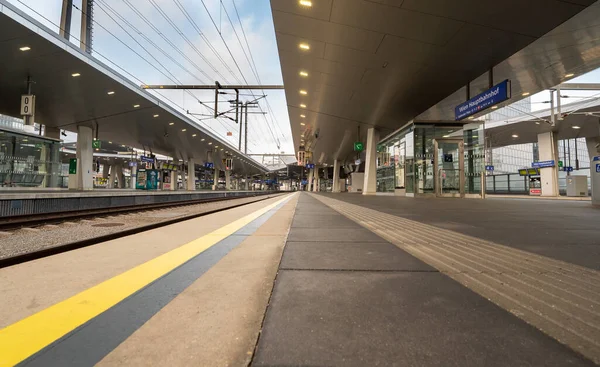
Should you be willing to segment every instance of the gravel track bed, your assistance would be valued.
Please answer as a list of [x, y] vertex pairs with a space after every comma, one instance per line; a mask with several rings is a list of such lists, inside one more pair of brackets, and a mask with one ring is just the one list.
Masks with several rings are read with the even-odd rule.
[[243, 198], [176, 207], [123, 214], [110, 214], [95, 218], [69, 221], [61, 223], [32, 228], [25, 228], [9, 232], [0, 232], [0, 259], [84, 240], [170, 220], [251, 202], [273, 197], [271, 194], [266, 196]]

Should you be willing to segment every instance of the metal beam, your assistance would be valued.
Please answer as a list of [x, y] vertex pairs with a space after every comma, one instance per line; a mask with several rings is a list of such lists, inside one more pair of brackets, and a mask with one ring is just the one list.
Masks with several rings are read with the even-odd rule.
[[[209, 90], [213, 90], [217, 89], [217, 85], [141, 85], [141, 88], [146, 89], [186, 89]], [[258, 90], [271, 90], [284, 89], [284, 85], [221, 85], [218, 89]]]
[[[600, 90], [600, 83], [562, 83], [556, 87], [556, 89], [563, 90]], [[550, 88], [553, 89], [555, 88]]]

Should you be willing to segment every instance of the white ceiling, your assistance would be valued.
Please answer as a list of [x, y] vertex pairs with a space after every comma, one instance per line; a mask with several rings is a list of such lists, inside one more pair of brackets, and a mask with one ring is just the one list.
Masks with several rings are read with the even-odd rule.
[[[466, 99], [466, 91], [459, 97], [461, 87], [472, 81], [472, 96], [489, 86], [487, 76], [481, 77], [490, 67], [498, 65], [517, 52], [591, 5], [595, 0], [502, 0], [312, 0], [313, 7], [300, 6], [298, 0], [271, 0], [273, 15], [294, 142], [297, 150], [303, 131], [317, 163], [321, 157], [330, 164], [333, 159], [352, 160], [352, 141], [365, 140], [367, 128], [374, 126], [381, 130], [381, 136], [386, 135], [417, 116], [422, 119], [453, 120], [454, 106]], [[531, 68], [542, 56], [533, 51], [537, 56], [513, 61], [506, 73], [511, 80], [532, 72]], [[573, 39], [557, 34], [545, 48], [556, 49], [559, 64], [565, 58], [577, 59], [560, 51], [562, 46]], [[427, 110], [458, 90], [456, 99]], [[591, 17], [572, 26], [591, 25], [598, 20]], [[495, 70], [495, 82], [501, 81], [503, 70]], [[298, 47], [300, 43], [310, 44], [310, 51], [304, 51]], [[309, 72], [307, 79], [299, 76], [300, 69]], [[545, 77], [544, 70], [535, 70], [535, 74]], [[308, 95], [299, 95], [300, 88], [306, 90]], [[514, 85], [517, 91], [522, 85], [517, 81]], [[581, 60], [572, 64], [581, 65]]]

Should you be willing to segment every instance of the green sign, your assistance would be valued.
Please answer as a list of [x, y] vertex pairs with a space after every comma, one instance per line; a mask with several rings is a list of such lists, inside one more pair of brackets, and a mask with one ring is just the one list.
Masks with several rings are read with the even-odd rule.
[[35, 146], [35, 148], [40, 149], [44, 146], [43, 145], [42, 143], [36, 143]]
[[354, 142], [354, 151], [358, 152], [362, 152], [364, 149], [364, 143], [360, 142]]
[[560, 161], [558, 161], [558, 165], [559, 169], [561, 167], [563, 167], [563, 161], [558, 160]]
[[69, 174], [76, 174], [77, 172], [77, 159], [75, 158], [71, 158], [69, 162]]
[[101, 147], [101, 141], [99, 140], [93, 140], [92, 147], [95, 149], [100, 149]]

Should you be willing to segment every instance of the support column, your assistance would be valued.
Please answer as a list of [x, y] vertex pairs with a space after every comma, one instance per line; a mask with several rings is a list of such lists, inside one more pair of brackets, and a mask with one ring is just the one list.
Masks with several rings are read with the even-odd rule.
[[225, 173], [225, 189], [226, 191], [230, 191], [231, 189], [231, 172], [230, 170], [226, 170]]
[[340, 167], [340, 163], [338, 160], [334, 160], [334, 165], [332, 181], [333, 181], [332, 192], [334, 193], [338, 193], [340, 192], [339, 179]]
[[93, 137], [93, 133], [92, 128], [85, 126], [78, 126], [77, 143], [76, 153], [77, 159], [77, 174], [74, 175], [76, 183], [72, 186], [70, 183], [69, 188], [74, 188], [78, 190], [93, 190], [93, 149], [92, 145]]
[[114, 166], [115, 168], [115, 176], [117, 180], [117, 182], [118, 188], [123, 189], [125, 188], [125, 185], [123, 172], [122, 165], [120, 164], [118, 164]]
[[558, 157], [557, 140], [553, 132], [548, 132], [546, 133], [538, 134], [538, 141], [539, 157], [540, 161], [546, 161], [553, 160], [555, 163], [554, 167], [540, 168], [542, 192], [540, 196], [553, 197], [559, 196], [558, 177]]
[[309, 169], [309, 173], [307, 189], [306, 191], [310, 192], [312, 191], [313, 183], [314, 173], [314, 169], [310, 168], [312, 169]]
[[108, 179], [109, 177], [109, 173], [110, 165], [106, 164], [101, 165], [103, 166], [102, 171], [102, 178]]
[[379, 139], [379, 132], [373, 128], [369, 128], [367, 132], [366, 152], [365, 169], [364, 181], [363, 190], [363, 195], [374, 195], [376, 192], [376, 168], [377, 146]]
[[[137, 173], [137, 164], [130, 167], [130, 189], [136, 189]], [[174, 178], [174, 182], [172, 179], [172, 190], [177, 184], [177, 171], [175, 170], [174, 169], [173, 173], [175, 173]]]
[[213, 181], [213, 185], [212, 190], [214, 191], [218, 189], [218, 184], [220, 173], [218, 168], [214, 168]]
[[177, 170], [173, 170], [169, 172], [170, 176], [170, 180], [171, 182], [170, 191], [175, 191], [177, 187], [177, 183], [178, 175]]
[[245, 181], [245, 190], [248, 191], [249, 191], [249, 185], [250, 177], [248, 176], [246, 176]]
[[108, 180], [107, 189], [113, 189], [114, 187], [115, 174], [116, 168], [115, 170], [115, 165], [110, 165], [109, 168]]
[[190, 191], [194, 191], [196, 188], [195, 184], [196, 180], [195, 167], [195, 162], [193, 158], [189, 158], [188, 161], [188, 171], [187, 186], [187, 190]]
[[600, 159], [595, 161], [594, 158], [596, 157], [600, 157], [600, 137], [596, 137], [594, 138], [586, 138], [586, 142], [590, 159], [590, 176], [591, 180], [592, 200], [592, 204], [595, 206], [600, 206], [600, 164]]

